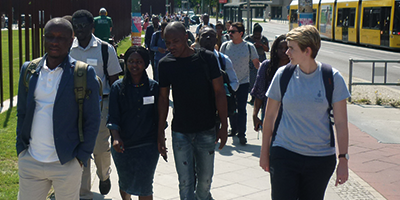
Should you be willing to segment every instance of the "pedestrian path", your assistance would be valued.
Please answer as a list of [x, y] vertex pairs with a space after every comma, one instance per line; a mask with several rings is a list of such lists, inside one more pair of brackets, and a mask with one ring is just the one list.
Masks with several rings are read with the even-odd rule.
[[[252, 105], [247, 105], [247, 131], [248, 145], [241, 146], [237, 138], [229, 137], [226, 145], [223, 150], [218, 150], [217, 145], [215, 155], [215, 167], [213, 181], [211, 191], [214, 199], [219, 200], [266, 200], [271, 199], [270, 194], [271, 190], [269, 173], [264, 172], [259, 166], [259, 161], [261, 142], [261, 133], [255, 132], [252, 127], [252, 120], [251, 116], [252, 110]], [[175, 166], [171, 141], [171, 131], [169, 127], [166, 131], [167, 142], [167, 146], [169, 150], [167, 163], [160, 157], [157, 167], [154, 180], [154, 199], [159, 200], [179, 200], [178, 178], [175, 170]], [[386, 199], [369, 184], [361, 178], [351, 169], [348, 182], [343, 185], [335, 187], [335, 173], [332, 177], [327, 188], [325, 199], [330, 200], [381, 200]], [[113, 164], [111, 177], [112, 187], [110, 193], [105, 196], [99, 194], [98, 184], [99, 182], [95, 172], [95, 168], [92, 169], [93, 186], [91, 190], [95, 192], [94, 200], [111, 199], [120, 199], [118, 184], [118, 177]], [[354, 131], [358, 128], [351, 124], [350, 129], [350, 145], [357, 145], [360, 141], [356, 138], [368, 138], [366, 133]], [[170, 124], [172, 117], [172, 110], [171, 108], [167, 119]], [[351, 155], [356, 153], [354, 148], [350, 146], [349, 153]], [[150, 66], [147, 70], [150, 77], [152, 73]], [[353, 158], [350, 158], [350, 168], [352, 167], [352, 163]], [[354, 158], [357, 162], [358, 158]]]

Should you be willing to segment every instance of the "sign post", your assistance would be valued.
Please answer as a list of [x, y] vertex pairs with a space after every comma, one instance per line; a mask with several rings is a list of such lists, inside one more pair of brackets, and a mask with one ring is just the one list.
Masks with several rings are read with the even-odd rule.
[[132, 0], [132, 4], [131, 23], [131, 45], [134, 46], [141, 46], [141, 34], [142, 30], [141, 25], [141, 13], [140, 9], [141, 7], [140, 0]]
[[304, 25], [312, 25], [314, 24], [313, 19], [313, 11], [312, 4], [313, 6], [312, 0], [299, 0], [298, 10], [299, 14], [299, 21], [298, 19], [299, 26]]

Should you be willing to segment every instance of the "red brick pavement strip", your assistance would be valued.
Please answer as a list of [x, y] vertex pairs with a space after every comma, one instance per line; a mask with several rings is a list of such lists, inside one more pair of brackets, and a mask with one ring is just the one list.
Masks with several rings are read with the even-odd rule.
[[350, 140], [349, 149], [350, 158], [349, 165], [350, 169], [365, 181], [386, 198], [389, 200], [400, 200], [400, 144], [386, 144], [380, 143], [374, 138], [361, 130], [353, 124], [349, 123]]

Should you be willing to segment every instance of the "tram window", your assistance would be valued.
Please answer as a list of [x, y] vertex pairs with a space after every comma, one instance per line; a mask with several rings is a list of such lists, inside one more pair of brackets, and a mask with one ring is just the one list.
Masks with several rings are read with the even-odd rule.
[[342, 27], [343, 23], [343, 9], [338, 9], [337, 23], [337, 27]]
[[363, 23], [362, 28], [370, 28], [370, 14], [371, 8], [364, 8]]
[[355, 8], [351, 8], [350, 11], [349, 19], [348, 24], [349, 27], [354, 27], [355, 25], [355, 20], [356, 10]]
[[363, 23], [362, 28], [371, 29], [380, 29], [380, 20], [379, 22], [380, 16], [379, 18], [381, 9], [380, 7], [375, 7], [377, 8], [364, 8], [364, 10]]
[[297, 10], [291, 10], [290, 23], [297, 23], [298, 22], [297, 19], [298, 15]]
[[397, 33], [395, 34], [400, 35], [400, 1], [396, 1], [395, 3], [395, 7], [394, 20], [393, 33]]
[[380, 29], [380, 14], [381, 8], [374, 8], [372, 9], [371, 20], [371, 26], [369, 26], [373, 29]]

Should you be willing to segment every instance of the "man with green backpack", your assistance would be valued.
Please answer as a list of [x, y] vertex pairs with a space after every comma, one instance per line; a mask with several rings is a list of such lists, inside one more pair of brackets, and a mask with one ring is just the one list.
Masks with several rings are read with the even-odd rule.
[[52, 185], [56, 195], [56, 199], [61, 200], [78, 199], [82, 172], [82, 168], [87, 162], [94, 148], [100, 122], [100, 89], [94, 68], [82, 62], [76, 61], [68, 55], [73, 39], [73, 30], [71, 25], [66, 19], [54, 18], [46, 23], [44, 31], [44, 44], [47, 52], [43, 57], [24, 64], [21, 69], [19, 84], [17, 112], [17, 132], [16, 145], [18, 157], [19, 189], [19, 199], [45, 199]]
[[[111, 163], [110, 144], [109, 140], [110, 136], [109, 130], [106, 128], [106, 124], [108, 112], [108, 96], [110, 92], [110, 87], [118, 78], [118, 74], [122, 71], [114, 47], [94, 36], [92, 32], [94, 25], [93, 16], [88, 10], [77, 10], [72, 16], [72, 23], [75, 35], [70, 52], [71, 57], [77, 60], [85, 62], [94, 67], [96, 73], [102, 81], [103, 85], [103, 89], [102, 98], [103, 102], [100, 126], [98, 135], [93, 153], [94, 162], [97, 169], [97, 175], [100, 181], [99, 186], [99, 190], [102, 195], [106, 194], [110, 191], [111, 185], [110, 179], [111, 167]], [[85, 166], [82, 177], [82, 184], [80, 194], [80, 199], [93, 199], [93, 194], [91, 191], [91, 181], [90, 162], [88, 162], [88, 167]]]

